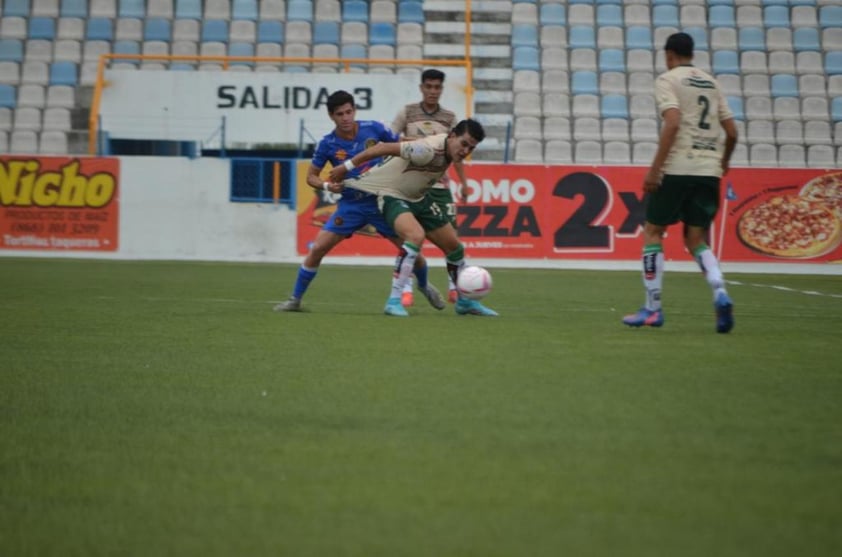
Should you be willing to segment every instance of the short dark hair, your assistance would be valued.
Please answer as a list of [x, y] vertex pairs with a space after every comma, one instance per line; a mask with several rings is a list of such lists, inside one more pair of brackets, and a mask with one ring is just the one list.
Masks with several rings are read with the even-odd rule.
[[693, 38], [687, 33], [680, 32], [670, 35], [667, 39], [664, 49], [666, 51], [672, 51], [677, 55], [683, 57], [693, 57], [694, 43]]
[[485, 131], [482, 125], [477, 121], [469, 118], [461, 121], [452, 129], [452, 133], [457, 136], [461, 136], [467, 131], [469, 135], [479, 143], [483, 141], [485, 137]]
[[350, 103], [353, 108], [355, 105], [354, 97], [346, 91], [342, 90], [337, 90], [328, 97], [326, 105], [329, 115], [333, 114], [335, 110], [344, 105]]
[[439, 80], [443, 82], [445, 79], [445, 75], [442, 71], [435, 69], [426, 69], [421, 75], [421, 82], [429, 80]]

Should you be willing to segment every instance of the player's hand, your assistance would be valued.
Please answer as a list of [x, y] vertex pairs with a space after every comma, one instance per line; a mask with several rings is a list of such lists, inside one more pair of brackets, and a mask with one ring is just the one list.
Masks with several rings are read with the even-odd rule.
[[469, 189], [467, 185], [468, 184], [462, 184], [460, 190], [460, 194], [462, 201], [466, 200], [469, 194]]
[[344, 165], [339, 165], [332, 168], [329, 175], [330, 182], [339, 184], [343, 182], [344, 178], [347, 173], [347, 170]]
[[651, 168], [647, 173], [644, 179], [643, 186], [644, 192], [651, 193], [655, 191], [659, 188], [661, 181], [661, 173]]

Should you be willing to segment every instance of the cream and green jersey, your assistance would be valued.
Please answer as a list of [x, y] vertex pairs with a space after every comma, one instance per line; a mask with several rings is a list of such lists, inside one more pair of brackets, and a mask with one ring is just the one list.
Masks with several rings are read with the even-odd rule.
[[[345, 186], [383, 196], [388, 196], [414, 202], [423, 199], [427, 191], [437, 183], [445, 173], [450, 164], [445, 155], [446, 140], [449, 134], [438, 134], [412, 141], [405, 141], [400, 144], [401, 150], [400, 156], [385, 158], [382, 163], [356, 178], [345, 180]], [[429, 163], [422, 165], [415, 164], [410, 160], [413, 153], [433, 150], [433, 157]]]
[[[413, 103], [405, 106], [396, 116], [391, 125], [392, 131], [408, 139], [416, 139], [444, 133], [449, 133], [456, 124], [456, 113], [444, 108], [439, 105], [436, 111], [432, 113], [427, 112], [420, 103]], [[442, 188], [447, 188], [447, 177], [443, 175], [438, 183], [433, 187]]]
[[680, 65], [660, 75], [656, 80], [655, 87], [656, 101], [659, 115], [669, 108], [677, 108], [680, 112], [680, 125], [675, 142], [665, 162], [663, 170], [665, 174], [678, 175], [722, 176], [721, 160], [724, 148], [724, 138], [720, 122], [732, 118], [733, 115], [717, 82], [709, 73], [690, 65]]

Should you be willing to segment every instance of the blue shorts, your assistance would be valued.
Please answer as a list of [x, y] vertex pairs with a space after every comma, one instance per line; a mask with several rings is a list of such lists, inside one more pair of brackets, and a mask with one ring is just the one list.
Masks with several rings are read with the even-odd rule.
[[387, 223], [385, 218], [378, 208], [376, 196], [360, 192], [354, 192], [350, 195], [347, 191], [338, 204], [336, 211], [331, 215], [327, 222], [323, 225], [323, 229], [343, 236], [349, 236], [367, 225], [371, 225], [380, 235], [389, 238], [397, 237], [396, 233]]

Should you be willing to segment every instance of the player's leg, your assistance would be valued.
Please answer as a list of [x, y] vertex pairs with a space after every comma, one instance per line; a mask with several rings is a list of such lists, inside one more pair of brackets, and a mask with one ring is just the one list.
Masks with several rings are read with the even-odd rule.
[[[449, 188], [433, 188], [427, 193], [430, 197], [439, 208], [439, 209], [448, 219], [455, 230], [457, 226], [457, 211], [456, 204], [451, 191]], [[451, 303], [455, 303], [458, 298], [457, 289], [449, 272], [448, 275], [448, 298]]]
[[300, 311], [302, 299], [312, 281], [316, 276], [322, 259], [347, 236], [322, 228], [317, 235], [297, 274], [292, 294], [287, 300], [275, 306], [274, 311]]
[[688, 198], [683, 211], [683, 220], [685, 224], [684, 235], [685, 246], [695, 259], [712, 291], [716, 318], [716, 331], [722, 333], [728, 333], [733, 327], [734, 323], [732, 302], [725, 287], [724, 277], [717, 259], [707, 243], [707, 233], [718, 209], [719, 199], [719, 179], [711, 177], [698, 177], [694, 185], [692, 195]]
[[412, 204], [406, 201], [386, 196], [379, 199], [380, 208], [387, 222], [402, 240], [401, 251], [398, 257], [395, 271], [396, 279], [393, 283], [384, 311], [387, 315], [404, 316], [408, 315], [400, 300], [403, 288], [411, 275], [415, 262], [419, 256], [424, 237], [424, 230], [413, 214]]
[[[456, 231], [449, 221], [435, 228], [434, 217], [429, 220], [421, 219], [427, 229], [427, 237], [445, 254], [448, 274], [455, 285], [460, 271], [465, 267], [464, 247], [458, 239]], [[478, 301], [469, 299], [457, 294], [455, 305], [455, 312], [462, 315], [468, 314], [486, 316], [498, 316], [497, 312], [485, 306]]]

